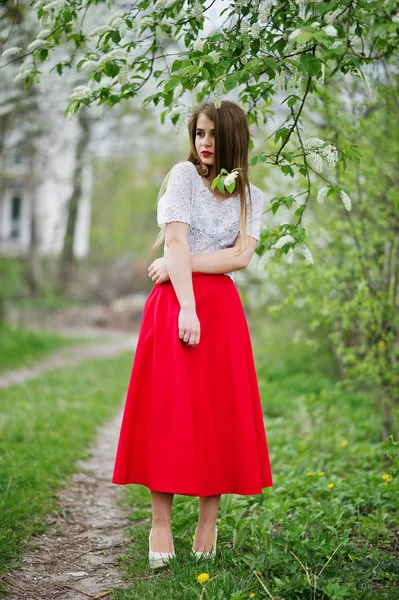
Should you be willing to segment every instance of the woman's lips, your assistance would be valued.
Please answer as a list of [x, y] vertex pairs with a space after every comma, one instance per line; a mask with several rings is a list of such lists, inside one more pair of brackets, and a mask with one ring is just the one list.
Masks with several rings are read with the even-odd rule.
[[205, 151], [204, 151], [201, 153], [205, 156], [209, 156], [213, 154], [213, 153]]

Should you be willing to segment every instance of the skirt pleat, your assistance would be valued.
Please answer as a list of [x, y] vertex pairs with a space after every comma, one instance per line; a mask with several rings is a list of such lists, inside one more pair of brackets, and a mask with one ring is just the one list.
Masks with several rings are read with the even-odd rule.
[[233, 280], [224, 274], [208, 274], [197, 272], [192, 276], [197, 315], [200, 321], [201, 333], [199, 345], [195, 348], [188, 347], [178, 336], [178, 318], [180, 306], [171, 281], [154, 285], [145, 303], [139, 335], [126, 397], [115, 461], [112, 484], [141, 484], [155, 491], [197, 496], [231, 493], [245, 495], [257, 494], [273, 484], [258, 384], [249, 329], [239, 293]]

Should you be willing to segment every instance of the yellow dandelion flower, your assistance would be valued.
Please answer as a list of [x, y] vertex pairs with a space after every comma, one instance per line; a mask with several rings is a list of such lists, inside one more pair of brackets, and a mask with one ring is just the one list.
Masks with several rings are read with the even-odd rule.
[[302, 452], [303, 451], [305, 450], [306, 446], [302, 444], [299, 446], [299, 448]]
[[209, 578], [209, 574], [207, 573], [200, 573], [197, 578], [198, 582], [202, 584], [202, 583], [206, 582]]
[[321, 471], [319, 471], [318, 474], [320, 476], [324, 476], [325, 474], [325, 472]]
[[384, 474], [383, 476], [382, 474], [382, 478], [387, 481], [385, 482], [387, 483], [392, 481], [392, 476], [389, 474]]
[[257, 571], [257, 574], [260, 576], [263, 574], [259, 571]]
[[329, 488], [333, 488], [334, 487], [334, 483], [329, 483], [327, 487]]
[[249, 598], [255, 598], [255, 593], [250, 593]]
[[192, 535], [192, 539], [194, 540], [195, 539], [195, 535]]
[[307, 472], [307, 476], [312, 476], [313, 474], [313, 472], [309, 471]]
[[341, 447], [346, 447], [348, 445], [348, 441], [346, 440], [342, 440], [341, 443]]

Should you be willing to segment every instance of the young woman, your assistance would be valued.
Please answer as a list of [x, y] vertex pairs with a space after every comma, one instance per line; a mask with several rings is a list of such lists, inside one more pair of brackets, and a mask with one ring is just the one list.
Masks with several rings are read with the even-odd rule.
[[[162, 566], [174, 553], [171, 525], [171, 512], [174, 493], [199, 497], [199, 518], [192, 550], [197, 555], [215, 556], [217, 533], [216, 521], [221, 494], [254, 495], [273, 484], [250, 335], [241, 300], [234, 281], [234, 272], [247, 266], [255, 250], [259, 236], [263, 206], [263, 192], [248, 181], [247, 167], [248, 163], [249, 129], [245, 113], [235, 102], [223, 101], [218, 109], [209, 101], [193, 109], [189, 123], [190, 151], [188, 159], [175, 165], [162, 185], [158, 198], [157, 219], [161, 230], [156, 242], [156, 247], [164, 240], [164, 256], [150, 264], [149, 275], [155, 284], [145, 303], [139, 337], [127, 393], [112, 482], [121, 485], [136, 483], [148, 487], [151, 492], [152, 512], [149, 557], [151, 567]], [[235, 188], [231, 194], [211, 189], [211, 183], [224, 167], [229, 173], [239, 167]]]

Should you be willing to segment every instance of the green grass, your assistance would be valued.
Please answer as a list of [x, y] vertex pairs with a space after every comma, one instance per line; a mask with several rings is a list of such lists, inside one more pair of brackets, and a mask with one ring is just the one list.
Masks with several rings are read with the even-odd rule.
[[0, 373], [8, 370], [31, 366], [50, 353], [64, 346], [79, 343], [84, 343], [92, 341], [86, 338], [63, 336], [55, 332], [31, 331], [24, 328], [11, 326], [6, 324], [0, 327]]
[[[255, 496], [223, 495], [218, 516], [218, 544], [216, 562], [203, 559], [196, 563], [189, 555], [197, 517], [198, 499], [176, 494], [173, 509], [173, 531], [177, 557], [171, 566], [154, 572], [148, 565], [148, 536], [151, 519], [150, 491], [145, 487], [137, 485], [126, 486], [124, 503], [131, 508], [132, 527], [126, 532], [129, 542], [128, 550], [119, 556], [120, 566], [131, 585], [128, 589], [115, 589], [111, 595], [114, 600], [138, 599], [143, 600], [245, 600], [250, 598], [284, 600], [398, 600], [399, 582], [397, 572], [398, 528], [397, 505], [398, 481], [387, 483], [382, 476], [389, 471], [380, 451], [381, 417], [372, 397], [366, 394], [343, 394], [334, 389], [336, 373], [328, 353], [292, 343], [280, 324], [256, 329], [255, 352], [274, 481], [274, 486]], [[95, 435], [96, 427], [111, 417], [121, 404], [131, 368], [132, 354], [127, 353], [118, 358], [86, 361], [80, 367], [50, 372], [24, 386], [15, 386], [1, 392], [0, 433], [0, 574], [19, 562], [26, 542], [32, 535], [46, 530], [44, 515], [55, 508], [56, 493]], [[209, 573], [209, 580], [202, 584], [196, 579], [200, 573]], [[145, 523], [134, 524], [139, 519], [148, 519]]]
[[[198, 513], [198, 499], [175, 494], [172, 517], [176, 557], [170, 566], [153, 572], [148, 565], [148, 538], [151, 516], [150, 492], [146, 487], [137, 485], [126, 486], [126, 504], [133, 506], [131, 520], [147, 518], [149, 523], [132, 526], [129, 535], [131, 541], [128, 550], [118, 558], [132, 584], [127, 590], [117, 589], [112, 596], [115, 600], [139, 599], [144, 600], [245, 600], [250, 598], [284, 600], [394, 600], [399, 598], [399, 578], [397, 572], [398, 530], [399, 522], [397, 514], [398, 482], [387, 483], [382, 477], [387, 471], [379, 446], [381, 431], [381, 418], [371, 397], [361, 393], [344, 395], [334, 390], [335, 369], [327, 352], [294, 345], [279, 325], [268, 327], [261, 339], [258, 332], [255, 352], [274, 481], [274, 486], [255, 496], [222, 495], [218, 518], [218, 545], [216, 562], [203, 559], [197, 564], [189, 555]], [[196, 579], [200, 573], [209, 573], [209, 580], [202, 584]]]
[[[32, 535], [46, 531], [45, 514], [56, 509], [56, 492], [62, 485], [68, 475], [76, 470], [74, 466], [77, 460], [87, 456], [86, 450], [95, 435], [97, 427], [112, 417], [123, 402], [123, 397], [131, 370], [132, 353], [128, 352], [120, 357], [86, 361], [78, 367], [51, 371], [25, 385], [20, 385], [1, 390], [0, 421], [0, 576], [20, 560], [26, 540]], [[0, 585], [0, 598], [4, 591]]]

